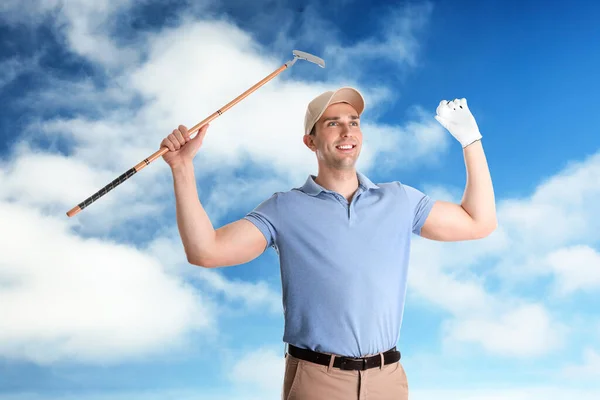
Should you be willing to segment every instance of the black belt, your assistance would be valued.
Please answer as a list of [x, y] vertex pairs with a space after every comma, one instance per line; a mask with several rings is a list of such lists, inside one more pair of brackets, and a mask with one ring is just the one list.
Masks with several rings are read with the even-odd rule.
[[[333, 365], [335, 367], [344, 370], [364, 370], [381, 366], [381, 359], [380, 355], [375, 355], [370, 357], [356, 358], [341, 356], [336, 356]], [[290, 344], [289, 343], [288, 353], [294, 357], [322, 365], [329, 366], [331, 356], [327, 354], [311, 351], [313, 350], [299, 348]], [[384, 365], [394, 363], [399, 361], [401, 357], [401, 353], [395, 347], [383, 353], [384, 359]]]

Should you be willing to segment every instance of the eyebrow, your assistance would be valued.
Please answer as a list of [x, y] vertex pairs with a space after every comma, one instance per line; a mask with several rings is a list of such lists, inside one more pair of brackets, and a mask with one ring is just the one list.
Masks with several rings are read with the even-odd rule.
[[[323, 122], [332, 121], [340, 120], [340, 117], [336, 117], [338, 116], [334, 117], [329, 117], [323, 120]], [[351, 121], [352, 120], [356, 120], [360, 119], [358, 115], [354, 115], [354, 114], [350, 116]]]

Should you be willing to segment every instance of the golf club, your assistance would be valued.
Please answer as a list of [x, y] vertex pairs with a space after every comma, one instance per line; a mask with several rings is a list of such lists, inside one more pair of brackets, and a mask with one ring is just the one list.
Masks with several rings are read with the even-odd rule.
[[[284, 70], [292, 66], [299, 59], [305, 60], [318, 65], [325, 69], [325, 63], [322, 59], [311, 54], [296, 50], [293, 50], [294, 58], [283, 65], [262, 80], [202, 121], [197, 124], [189, 130], [190, 135], [196, 132], [204, 126], [218, 117], [249, 95], [281, 73]], [[168, 147], [161, 147], [159, 150], [130, 169], [121, 175], [91, 196], [67, 212], [67, 217], [72, 217], [77, 214], [85, 208], [144, 168], [152, 162], [169, 151]]]

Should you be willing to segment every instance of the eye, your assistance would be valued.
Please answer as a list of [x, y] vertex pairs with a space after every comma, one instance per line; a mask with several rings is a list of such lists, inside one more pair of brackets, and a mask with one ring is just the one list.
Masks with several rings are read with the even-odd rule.
[[337, 124], [337, 122], [333, 121], [332, 121], [328, 123], [328, 126], [334, 126], [331, 124]]

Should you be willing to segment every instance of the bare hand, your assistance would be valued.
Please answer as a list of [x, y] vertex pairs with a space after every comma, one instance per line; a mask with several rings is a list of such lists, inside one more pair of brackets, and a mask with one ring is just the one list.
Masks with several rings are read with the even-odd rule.
[[194, 138], [191, 138], [187, 128], [183, 125], [181, 125], [165, 138], [163, 140], [160, 145], [162, 147], [166, 147], [170, 150], [162, 156], [164, 161], [172, 168], [183, 164], [191, 162], [195, 155], [202, 145], [203, 140], [208, 128], [208, 124], [202, 127]]

